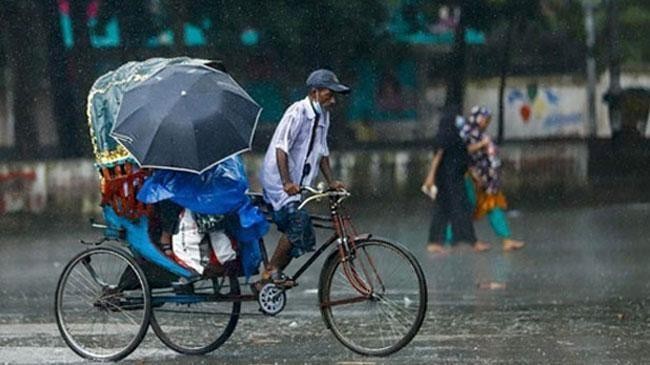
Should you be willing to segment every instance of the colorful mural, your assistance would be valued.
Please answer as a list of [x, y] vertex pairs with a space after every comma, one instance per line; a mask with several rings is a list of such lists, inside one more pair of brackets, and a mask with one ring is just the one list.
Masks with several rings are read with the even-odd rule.
[[576, 103], [576, 92], [572, 90], [560, 90], [548, 87], [541, 87], [536, 84], [529, 84], [525, 87], [512, 88], [506, 93], [507, 101], [506, 117], [510, 119], [509, 126], [515, 127], [515, 131], [520, 130], [525, 131], [521, 135], [535, 136], [533, 135], [581, 134], [584, 128], [585, 115], [584, 108], [580, 103]]

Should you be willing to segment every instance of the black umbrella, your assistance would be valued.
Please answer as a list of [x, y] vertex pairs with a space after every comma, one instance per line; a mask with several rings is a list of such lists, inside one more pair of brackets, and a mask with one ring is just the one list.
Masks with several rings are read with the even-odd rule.
[[124, 93], [116, 121], [111, 135], [129, 151], [141, 166], [185, 171], [201, 173], [227, 158], [250, 149], [257, 121], [262, 108], [227, 74], [206, 66], [188, 65], [173, 65], [168, 66]]

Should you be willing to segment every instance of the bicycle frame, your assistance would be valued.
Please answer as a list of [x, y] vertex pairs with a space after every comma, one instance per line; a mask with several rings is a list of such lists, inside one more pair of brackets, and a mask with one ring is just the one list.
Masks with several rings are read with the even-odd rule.
[[[330, 217], [315, 215], [310, 215], [315, 227], [320, 228], [334, 230], [334, 232], [330, 238], [324, 242], [292, 276], [292, 280], [296, 281], [332, 244], [336, 243], [338, 252], [342, 262], [345, 275], [352, 287], [366, 299], [371, 295], [373, 291], [372, 286], [360, 277], [351, 263], [350, 259], [354, 257], [356, 249], [355, 242], [360, 239], [367, 239], [371, 235], [357, 235], [351, 223], [349, 215], [342, 210], [341, 202], [349, 195], [346, 193], [342, 195], [329, 195]], [[323, 195], [322, 192], [306, 199], [301, 205], [301, 207]], [[370, 264], [374, 271], [374, 264], [368, 256]], [[268, 265], [266, 255], [264, 255], [265, 263], [263, 264]], [[366, 267], [362, 267], [367, 278]], [[323, 223], [325, 222], [332, 223], [329, 225]], [[265, 252], [264, 246], [262, 251]]]

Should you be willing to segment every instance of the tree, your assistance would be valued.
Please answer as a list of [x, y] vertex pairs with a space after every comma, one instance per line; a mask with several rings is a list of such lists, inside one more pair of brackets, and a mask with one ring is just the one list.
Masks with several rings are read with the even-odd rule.
[[[625, 64], [645, 64], [650, 63], [650, 43], [647, 38], [647, 30], [650, 26], [650, 3], [646, 0], [619, 0], [614, 4], [604, 0], [607, 6], [617, 6], [619, 24], [618, 28], [620, 43], [620, 54], [621, 62]], [[601, 22], [610, 21], [610, 9], [604, 6], [601, 16], [607, 18]], [[606, 26], [602, 26], [605, 32], [609, 32]]]
[[504, 138], [504, 126], [505, 122], [504, 113], [504, 97], [507, 77], [509, 73], [513, 44], [513, 38], [516, 33], [521, 32], [528, 22], [538, 20], [541, 16], [541, 12], [539, 0], [493, 0], [492, 5], [496, 16], [505, 20], [506, 33], [502, 44], [499, 76], [500, 80], [499, 85], [498, 114], [499, 115], [498, 122], [497, 143], [502, 143]]
[[186, 1], [182, 0], [170, 0], [169, 4], [171, 8], [172, 15], [171, 23], [174, 35], [174, 51], [176, 55], [181, 56], [187, 54], [187, 48], [184, 41], [184, 25], [187, 20], [189, 20], [188, 11], [188, 6]]
[[[383, 45], [381, 27], [386, 18], [386, 9], [380, 1], [359, 1], [337, 0], [325, 2], [309, 2], [292, 0], [283, 2], [231, 1], [222, 1], [212, 6], [213, 11], [209, 12], [214, 27], [218, 30], [216, 43], [219, 49], [223, 49], [241, 56], [254, 55], [256, 50], [268, 57], [277, 57], [266, 61], [276, 65], [279, 74], [299, 74], [302, 79], [306, 71], [316, 67], [330, 67], [343, 70], [356, 59], [369, 57], [380, 52]], [[259, 45], [248, 49], [241, 46], [240, 37], [242, 32], [248, 28], [254, 29], [260, 33]]]
[[[25, 45], [34, 44], [34, 39], [39, 36], [39, 29], [41, 18], [33, 16], [38, 13], [38, 5], [33, 1], [10, 1], [3, 4], [6, 28], [7, 33], [5, 37], [7, 57], [7, 64], [13, 75], [13, 82], [14, 98], [15, 136], [15, 150], [20, 158], [35, 158], [38, 153], [38, 144], [33, 142], [37, 139], [35, 120], [33, 112], [37, 107], [34, 102], [33, 92], [39, 89], [39, 73], [38, 66], [39, 50], [35, 47], [26, 47]], [[25, 27], [24, 22], [28, 19], [34, 22], [29, 27]]]
[[61, 28], [59, 21], [59, 12], [57, 2], [50, 2], [45, 10], [47, 26], [48, 42], [48, 71], [49, 77], [52, 87], [52, 99], [54, 108], [55, 124], [56, 122], [60, 154], [63, 157], [79, 156], [81, 153], [81, 136], [71, 131], [71, 126], [75, 126], [81, 124], [83, 119], [79, 114], [81, 108], [75, 107], [76, 101], [74, 97], [74, 84], [69, 76], [66, 53]]
[[[150, 36], [156, 34], [156, 25], [159, 24], [152, 16], [151, 12], [148, 7], [149, 0], [102, 0], [101, 4], [99, 8], [97, 28], [102, 29], [111, 18], [117, 17], [120, 28], [120, 44], [124, 53], [136, 51], [145, 46], [146, 42]], [[72, 3], [87, 3], [86, 1], [75, 1]]]
[[620, 97], [621, 91], [620, 79], [621, 69], [621, 58], [619, 32], [619, 10], [618, 1], [612, 0], [606, 0], [606, 7], [608, 15], [607, 22], [607, 30], [608, 52], [610, 79], [610, 83], [608, 93], [610, 97], [608, 104], [608, 109], [611, 128], [614, 136], [618, 135], [622, 128], [622, 121]]
[[[457, 107], [459, 111], [463, 109], [466, 67], [467, 47], [465, 40], [465, 30], [470, 27], [477, 29], [489, 34], [497, 33], [498, 29], [505, 29], [500, 40], [501, 45], [497, 48], [500, 55], [498, 59], [499, 79], [500, 77], [498, 107], [499, 113], [497, 142], [502, 142], [504, 131], [504, 96], [507, 76], [510, 72], [510, 68], [514, 41], [516, 34], [524, 33], [525, 29], [532, 23], [542, 19], [541, 0], [457, 0], [451, 3], [460, 9], [460, 20], [454, 32], [454, 43], [450, 59], [446, 105], [452, 105]], [[445, 5], [449, 1], [437, 1], [436, 5]]]
[[460, 114], [463, 110], [466, 73], [467, 48], [466, 39], [466, 30], [469, 28], [479, 29], [486, 32], [493, 25], [492, 20], [493, 13], [490, 7], [493, 0], [434, 0], [436, 1], [419, 2], [420, 8], [425, 12], [437, 15], [438, 8], [442, 6], [450, 6], [457, 9], [460, 14], [458, 21], [454, 29], [454, 39], [451, 51], [448, 58], [447, 67], [447, 93], [445, 105], [449, 107], [453, 106]]

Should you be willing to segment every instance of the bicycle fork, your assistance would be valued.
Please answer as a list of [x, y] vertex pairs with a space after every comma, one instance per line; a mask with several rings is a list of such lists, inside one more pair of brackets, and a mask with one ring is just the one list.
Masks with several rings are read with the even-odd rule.
[[[375, 291], [373, 287], [373, 276], [376, 284], [380, 286], [381, 290], [385, 290], [385, 287], [377, 271], [373, 260], [369, 253], [362, 247], [363, 252], [359, 252], [356, 247], [354, 238], [349, 238], [357, 236], [354, 228], [351, 224], [349, 216], [342, 217], [338, 212], [333, 212], [333, 219], [335, 228], [340, 238], [339, 253], [344, 274], [349, 283], [359, 294], [368, 298], [372, 297]], [[358, 272], [357, 265], [361, 269], [363, 276]], [[367, 262], [363, 262], [364, 256]]]

